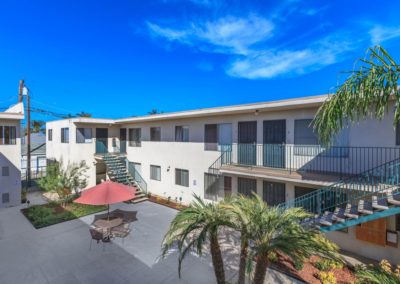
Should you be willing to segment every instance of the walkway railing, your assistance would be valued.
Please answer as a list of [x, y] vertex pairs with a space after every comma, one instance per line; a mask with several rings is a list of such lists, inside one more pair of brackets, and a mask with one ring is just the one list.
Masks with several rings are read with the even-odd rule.
[[128, 163], [128, 171], [134, 179], [137, 184], [144, 193], [147, 194], [147, 183], [141, 175], [131, 163]]
[[342, 181], [294, 199], [279, 205], [280, 208], [301, 207], [312, 213], [320, 214], [326, 211], [332, 211], [337, 207], [343, 208], [348, 204], [357, 205], [360, 199], [369, 199], [374, 195], [380, 198], [384, 197], [388, 189], [399, 186], [400, 180], [400, 159], [396, 159], [366, 171], [354, 177], [346, 179]]
[[327, 148], [319, 145], [269, 144], [233, 144], [231, 154], [226, 156], [226, 160], [221, 160], [222, 164], [228, 164], [252, 167], [257, 167], [272, 168], [293, 171], [311, 172], [322, 174], [330, 174], [342, 176], [347, 176], [356, 175], [374, 167], [393, 160], [400, 157], [400, 148], [392, 147], [340, 147], [336, 146]]

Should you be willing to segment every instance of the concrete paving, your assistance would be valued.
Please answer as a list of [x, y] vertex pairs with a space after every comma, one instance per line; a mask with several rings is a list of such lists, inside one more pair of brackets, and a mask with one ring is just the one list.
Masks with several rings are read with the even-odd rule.
[[[207, 254], [202, 257], [192, 254], [186, 258], [183, 264], [182, 276], [180, 280], [177, 271], [177, 259], [176, 254], [172, 253], [165, 259], [160, 259], [160, 245], [170, 222], [176, 214], [175, 210], [149, 202], [144, 202], [137, 204], [119, 204], [111, 207], [111, 209], [137, 210], [137, 221], [132, 224], [132, 231], [123, 243], [118, 239], [109, 243], [97, 243], [93, 241], [91, 250], [89, 249], [91, 240], [89, 232], [89, 225], [93, 220], [93, 215], [36, 230], [19, 211], [26, 205], [10, 208], [0, 209], [0, 283], [14, 283], [66, 283], [70, 284], [81, 283], [179, 283], [216, 283], [210, 258]], [[224, 241], [224, 255], [226, 266], [227, 277], [231, 284], [235, 282], [237, 268], [237, 253], [229, 243], [236, 241], [231, 238]], [[266, 283], [298, 283], [275, 271], [269, 271]], [[29, 197], [31, 204], [44, 203], [37, 194]]]

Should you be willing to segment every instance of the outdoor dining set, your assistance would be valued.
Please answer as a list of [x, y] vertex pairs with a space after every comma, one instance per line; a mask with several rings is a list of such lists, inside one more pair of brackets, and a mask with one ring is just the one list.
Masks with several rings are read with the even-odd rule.
[[106, 243], [118, 237], [124, 241], [131, 231], [131, 223], [137, 220], [137, 211], [132, 211], [117, 209], [110, 212], [109, 205], [122, 202], [133, 199], [135, 196], [136, 189], [132, 187], [110, 181], [106, 181], [82, 192], [80, 197], [73, 201], [77, 203], [93, 205], [107, 205], [107, 213], [96, 215], [89, 229], [91, 237], [90, 250], [93, 242], [94, 241]]
[[131, 231], [131, 223], [137, 220], [136, 216], [137, 212], [135, 211], [127, 211], [118, 209], [106, 214], [96, 215], [92, 224], [89, 230], [92, 238], [90, 246], [91, 248], [92, 241], [103, 242], [109, 242], [116, 238], [120, 238], [124, 243], [124, 239], [128, 236]]

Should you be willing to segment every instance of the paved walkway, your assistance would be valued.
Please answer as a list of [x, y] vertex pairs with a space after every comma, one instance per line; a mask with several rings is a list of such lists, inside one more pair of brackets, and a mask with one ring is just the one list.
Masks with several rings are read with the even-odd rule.
[[[195, 255], [189, 255], [183, 263], [182, 278], [178, 279], [176, 254], [172, 254], [164, 260], [160, 259], [160, 245], [164, 234], [167, 230], [170, 222], [176, 214], [175, 210], [149, 202], [145, 202], [133, 205], [120, 204], [110, 209], [119, 208], [138, 211], [138, 220], [132, 224], [132, 232], [123, 244], [118, 240], [104, 245], [93, 242], [91, 251], [89, 248], [91, 239], [88, 228], [93, 219], [93, 215], [36, 230], [19, 211], [24, 206], [0, 209], [0, 283], [41, 283], [73, 284], [78, 283], [138, 283], [195, 283], [216, 283], [211, 262], [208, 256], [201, 258]], [[226, 240], [224, 252], [228, 279], [233, 283], [237, 269], [237, 252], [228, 249], [230, 240]], [[296, 283], [284, 275], [271, 270], [267, 283]], [[43, 202], [39, 195], [35, 194], [29, 197], [31, 204]]]

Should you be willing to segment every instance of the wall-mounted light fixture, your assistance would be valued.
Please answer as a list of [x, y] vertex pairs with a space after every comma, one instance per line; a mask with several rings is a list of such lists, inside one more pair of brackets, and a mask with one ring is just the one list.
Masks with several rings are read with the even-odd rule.
[[170, 166], [167, 167], [167, 172], [171, 171], [170, 170]]
[[259, 110], [255, 110], [254, 115], [257, 116], [259, 115]]

